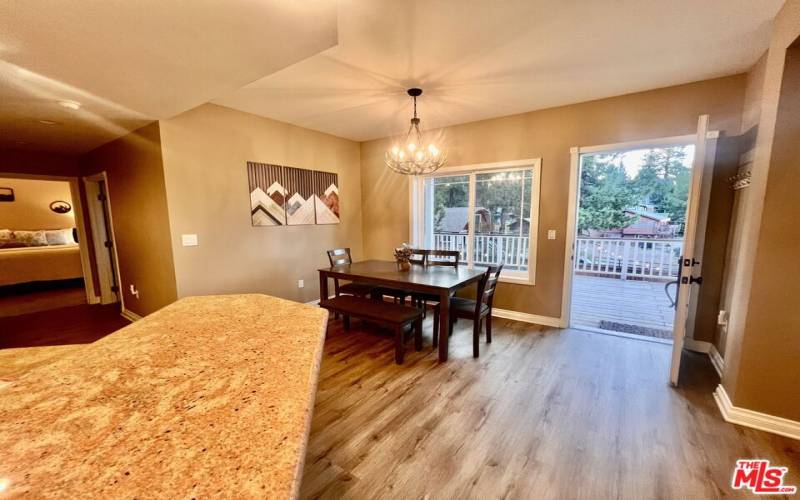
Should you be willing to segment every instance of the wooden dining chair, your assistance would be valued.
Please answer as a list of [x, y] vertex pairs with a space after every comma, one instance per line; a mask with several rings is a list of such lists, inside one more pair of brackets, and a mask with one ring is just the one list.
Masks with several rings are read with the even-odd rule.
[[495, 266], [489, 266], [478, 284], [476, 300], [457, 297], [451, 298], [450, 307], [450, 332], [452, 336], [454, 320], [458, 318], [472, 319], [474, 323], [473, 330], [473, 354], [475, 358], [479, 357], [479, 341], [482, 325], [485, 319], [486, 327], [486, 342], [491, 344], [492, 327], [491, 323], [493, 298], [503, 265]]
[[[370, 297], [376, 288], [374, 285], [364, 283], [352, 282], [341, 284], [338, 278], [334, 278], [334, 293], [336, 297], [343, 295], [350, 295], [362, 297]], [[327, 251], [331, 267], [343, 265], [348, 265], [352, 263], [351, 253], [350, 248], [337, 248]]]
[[[454, 250], [417, 250], [424, 255], [424, 266], [445, 266], [457, 268], [460, 262], [461, 255], [460, 251]], [[439, 296], [423, 293], [415, 292], [411, 294], [413, 306], [423, 309], [423, 317], [427, 317], [427, 312], [428, 302], [438, 302]], [[438, 316], [438, 311], [435, 311], [435, 316]]]

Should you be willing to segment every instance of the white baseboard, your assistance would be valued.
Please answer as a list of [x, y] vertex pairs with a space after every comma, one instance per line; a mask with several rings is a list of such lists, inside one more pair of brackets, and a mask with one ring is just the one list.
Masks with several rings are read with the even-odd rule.
[[714, 392], [714, 397], [722, 415], [725, 421], [759, 430], [776, 434], [790, 438], [800, 440], [800, 422], [795, 421], [750, 410], [734, 406], [721, 383]]
[[561, 326], [561, 322], [560, 318], [536, 315], [527, 313], [496, 308], [492, 308], [492, 312], [493, 316], [529, 323], [560, 328]]
[[705, 354], [709, 353], [712, 346], [710, 342], [703, 341], [699, 341], [691, 338], [684, 338], [684, 348], [696, 352]]
[[[320, 299], [316, 299], [308, 302], [305, 302], [305, 304], [312, 305], [319, 305]], [[327, 298], [331, 299], [335, 298], [335, 295], [331, 295]]]
[[143, 318], [139, 315], [127, 309], [123, 308], [122, 309], [120, 315], [132, 322], [138, 321], [139, 320]]
[[91, 295], [87, 297], [87, 303], [91, 305], [100, 304], [101, 301], [99, 296], [93, 295]]
[[724, 365], [724, 360], [714, 344], [712, 344], [708, 353], [710, 359], [712, 364], [717, 372], [720, 378], [722, 378], [723, 371]]

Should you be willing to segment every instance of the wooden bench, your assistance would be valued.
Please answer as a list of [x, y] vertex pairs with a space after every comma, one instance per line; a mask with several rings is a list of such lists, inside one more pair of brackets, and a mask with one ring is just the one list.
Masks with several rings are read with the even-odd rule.
[[353, 296], [343, 295], [319, 302], [320, 306], [343, 315], [345, 329], [349, 330], [351, 317], [388, 326], [394, 329], [395, 347], [395, 360], [397, 364], [402, 364], [404, 359], [405, 330], [407, 326], [414, 332], [415, 348], [419, 352], [422, 348], [422, 311], [416, 308]]

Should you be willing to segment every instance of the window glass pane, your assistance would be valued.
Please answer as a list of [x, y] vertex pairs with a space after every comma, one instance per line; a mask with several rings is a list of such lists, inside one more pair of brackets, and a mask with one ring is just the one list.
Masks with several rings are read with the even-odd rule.
[[531, 215], [530, 211], [533, 184], [532, 170], [515, 170], [515, 171], [480, 173], [476, 174], [476, 192], [474, 222], [475, 226], [474, 245], [474, 266], [505, 264], [504, 271], [527, 271], [530, 240]]
[[425, 214], [425, 247], [434, 249], [457, 250], [461, 251], [461, 260], [466, 262], [467, 248], [469, 193], [469, 175], [459, 175], [457, 176], [438, 177], [426, 179], [425, 190], [426, 209]]

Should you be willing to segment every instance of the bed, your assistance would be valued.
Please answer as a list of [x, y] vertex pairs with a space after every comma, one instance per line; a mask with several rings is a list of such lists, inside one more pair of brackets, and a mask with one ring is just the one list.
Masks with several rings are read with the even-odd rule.
[[13, 248], [0, 248], [0, 286], [4, 286], [37, 281], [52, 281], [82, 278], [83, 274], [79, 246], [74, 244], [35, 247]]

